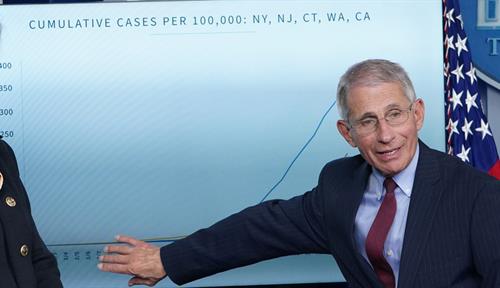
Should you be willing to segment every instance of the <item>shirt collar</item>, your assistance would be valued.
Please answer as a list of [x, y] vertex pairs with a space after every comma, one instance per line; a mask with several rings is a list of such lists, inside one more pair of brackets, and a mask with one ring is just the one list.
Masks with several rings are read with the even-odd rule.
[[[403, 170], [397, 174], [392, 177], [398, 186], [407, 197], [411, 197], [411, 194], [417, 165], [418, 161], [419, 151], [419, 144], [417, 143], [416, 151], [411, 161], [407, 167]], [[386, 178], [376, 169], [372, 167], [372, 172], [374, 177], [381, 187], [383, 187], [383, 183]]]

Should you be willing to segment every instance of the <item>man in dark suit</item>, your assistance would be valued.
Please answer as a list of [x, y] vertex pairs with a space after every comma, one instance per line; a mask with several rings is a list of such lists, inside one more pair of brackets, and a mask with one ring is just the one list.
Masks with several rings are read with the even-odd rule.
[[0, 193], [2, 201], [0, 208], [0, 288], [57, 288], [62, 287], [60, 275], [55, 258], [45, 245], [38, 232], [32, 217], [29, 200], [20, 178], [17, 163], [13, 151], [9, 145], [0, 139]]
[[500, 285], [500, 181], [474, 169], [455, 158], [429, 148], [417, 138], [424, 121], [424, 101], [416, 98], [413, 86], [406, 72], [398, 64], [385, 60], [367, 60], [352, 66], [341, 78], [338, 86], [337, 101], [341, 118], [336, 125], [340, 133], [350, 145], [359, 149], [360, 155], [331, 161], [322, 169], [317, 186], [313, 190], [289, 200], [272, 200], [246, 209], [170, 245], [160, 248], [129, 237], [119, 236], [118, 241], [130, 244], [126, 246], [108, 245], [99, 265], [100, 270], [133, 275], [128, 285], [142, 284], [153, 285], [166, 276], [180, 284], [233, 268], [281, 256], [306, 253], [332, 254], [351, 287], [495, 287]]

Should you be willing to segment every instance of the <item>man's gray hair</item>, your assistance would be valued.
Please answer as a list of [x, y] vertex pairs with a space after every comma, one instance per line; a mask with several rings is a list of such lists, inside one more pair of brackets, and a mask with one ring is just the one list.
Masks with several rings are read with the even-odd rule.
[[351, 89], [355, 87], [370, 86], [375, 86], [384, 83], [399, 83], [403, 89], [405, 96], [412, 102], [416, 101], [416, 97], [413, 85], [407, 73], [399, 64], [383, 59], [369, 59], [353, 65], [346, 71], [340, 79], [337, 89], [337, 103], [339, 114], [343, 120], [348, 120], [350, 110], [347, 105], [347, 98]]

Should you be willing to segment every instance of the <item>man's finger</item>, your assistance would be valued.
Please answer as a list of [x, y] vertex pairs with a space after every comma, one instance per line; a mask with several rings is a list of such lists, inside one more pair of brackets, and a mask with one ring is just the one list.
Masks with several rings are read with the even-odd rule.
[[104, 252], [107, 253], [114, 253], [126, 255], [131, 253], [133, 249], [133, 247], [122, 245], [108, 245], [104, 248]]
[[120, 255], [115, 254], [111, 255], [103, 255], [99, 257], [100, 262], [109, 263], [121, 264], [125, 264], [129, 263], [129, 261], [130, 257], [127, 255]]
[[146, 278], [134, 277], [130, 279], [128, 283], [129, 286], [140, 285], [154, 286], [154, 285], [159, 281], [151, 278]]
[[127, 267], [129, 266], [122, 264], [101, 263], [100, 263], [96, 266], [102, 271], [107, 272], [132, 275], [129, 271]]
[[133, 246], [144, 247], [142, 246], [147, 245], [147, 243], [129, 236], [123, 235], [119, 235], [115, 237], [118, 242], [121, 242], [129, 244]]

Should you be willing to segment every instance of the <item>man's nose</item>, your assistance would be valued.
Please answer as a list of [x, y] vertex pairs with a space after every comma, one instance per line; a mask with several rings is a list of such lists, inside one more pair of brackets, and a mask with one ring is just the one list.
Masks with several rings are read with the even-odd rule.
[[391, 127], [383, 117], [381, 120], [380, 118], [376, 129], [377, 139], [379, 141], [383, 143], [388, 143], [390, 142], [394, 139], [395, 135], [392, 125]]

